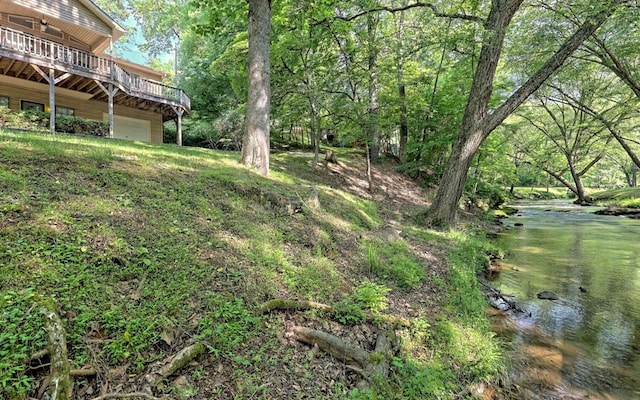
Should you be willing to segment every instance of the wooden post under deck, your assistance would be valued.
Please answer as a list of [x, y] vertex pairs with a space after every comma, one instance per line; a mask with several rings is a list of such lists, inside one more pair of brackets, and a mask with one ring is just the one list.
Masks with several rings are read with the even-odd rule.
[[109, 137], [112, 138], [114, 137], [114, 95], [118, 92], [119, 88], [110, 83], [108, 90], [99, 80], [94, 80], [97, 85], [108, 95], [108, 111], [109, 133]]
[[177, 121], [176, 125], [177, 131], [177, 135], [176, 142], [178, 146], [182, 146], [182, 116], [184, 113], [184, 109], [181, 107], [171, 106], [174, 111], [177, 115]]
[[55, 85], [71, 76], [71, 74], [67, 73], [63, 74], [57, 78], [55, 76], [55, 70], [52, 68], [49, 69], [49, 75], [45, 74], [38, 66], [34, 64], [30, 64], [32, 68], [42, 76], [49, 84], [49, 97], [50, 119], [50, 132], [55, 135]]

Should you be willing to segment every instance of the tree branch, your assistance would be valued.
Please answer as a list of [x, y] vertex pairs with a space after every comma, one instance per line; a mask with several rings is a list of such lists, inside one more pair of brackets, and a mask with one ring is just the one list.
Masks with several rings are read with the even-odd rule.
[[605, 8], [592, 18], [588, 18], [570, 38], [549, 58], [545, 64], [541, 67], [501, 105], [497, 108], [488, 116], [487, 121], [483, 130], [485, 138], [496, 128], [519, 106], [532, 94], [557, 70], [564, 64], [571, 54], [579, 48], [613, 13], [624, 0], [614, 0], [610, 6]]
[[[334, 15], [333, 19], [345, 21], [349, 22], [372, 13], [382, 12], [381, 11], [392, 13], [404, 11], [415, 8], [430, 8], [436, 17], [465, 20], [474, 22], [478, 22], [482, 24], [486, 22], [484, 18], [473, 15], [461, 13], [447, 13], [440, 11], [436, 5], [432, 3], [417, 2], [398, 7], [394, 7], [382, 6], [362, 11], [353, 15], [347, 16]], [[316, 22], [317, 25], [323, 24], [328, 22], [328, 18]]]

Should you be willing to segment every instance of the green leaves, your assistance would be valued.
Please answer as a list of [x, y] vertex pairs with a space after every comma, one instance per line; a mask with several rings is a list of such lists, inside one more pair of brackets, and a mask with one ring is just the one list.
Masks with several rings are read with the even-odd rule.
[[12, 290], [0, 292], [0, 397], [12, 398], [22, 395], [29, 390], [32, 379], [26, 375], [28, 358], [34, 353], [45, 348], [46, 344], [46, 334], [41, 317], [37, 311], [35, 303], [38, 297], [32, 288], [27, 288], [19, 293]]

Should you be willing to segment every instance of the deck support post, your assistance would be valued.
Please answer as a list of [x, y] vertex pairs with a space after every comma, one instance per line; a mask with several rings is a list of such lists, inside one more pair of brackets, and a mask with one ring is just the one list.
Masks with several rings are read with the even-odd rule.
[[176, 123], [177, 135], [176, 142], [178, 146], [182, 146], [182, 117], [184, 113], [185, 110], [181, 107], [171, 106], [174, 112], [175, 112], [177, 116]]
[[55, 109], [55, 71], [52, 67], [49, 71], [49, 95], [50, 121], [49, 126], [51, 134], [55, 134], [55, 120], [56, 116]]
[[119, 88], [110, 83], [108, 89], [98, 80], [94, 80], [97, 85], [107, 94], [108, 98], [108, 111], [109, 133], [109, 138], [114, 138], [114, 95], [118, 92]]
[[49, 98], [50, 118], [50, 122], [49, 126], [51, 134], [55, 134], [55, 85], [60, 82], [66, 79], [72, 75], [71, 73], [65, 73], [61, 75], [57, 78], [55, 76], [55, 69], [51, 68], [49, 70], [49, 74], [45, 74], [38, 66], [34, 64], [30, 64], [32, 68], [42, 76], [49, 85]]

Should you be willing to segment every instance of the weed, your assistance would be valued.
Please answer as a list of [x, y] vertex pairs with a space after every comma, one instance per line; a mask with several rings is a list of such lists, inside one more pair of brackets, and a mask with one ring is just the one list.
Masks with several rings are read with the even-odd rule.
[[335, 319], [343, 324], [357, 324], [363, 321], [366, 316], [360, 305], [344, 298], [342, 301], [334, 304], [333, 307], [334, 312], [333, 313]]
[[364, 308], [376, 312], [384, 311], [387, 307], [387, 293], [392, 290], [383, 285], [379, 285], [373, 282], [367, 281], [362, 281], [356, 286], [355, 291], [356, 291], [355, 296], [356, 302]]
[[[210, 310], [199, 323], [200, 338], [208, 341], [210, 345], [210, 351], [217, 355], [221, 355], [233, 358], [236, 347], [242, 344], [246, 345], [247, 340], [254, 335], [254, 329], [258, 319], [250, 312], [245, 307], [242, 299], [234, 296], [227, 296], [213, 295], [209, 304]], [[236, 360], [242, 365], [242, 360]]]
[[410, 251], [407, 245], [403, 241], [381, 242], [370, 240], [365, 240], [364, 244], [366, 255], [366, 270], [371, 274], [381, 279], [391, 279], [399, 286], [406, 289], [415, 288], [427, 277], [423, 267], [420, 262]]
[[46, 346], [46, 334], [36, 301], [37, 295], [32, 289], [28, 288], [18, 293], [10, 290], [3, 293], [0, 298], [0, 349], [0, 397], [4, 398], [3, 393], [8, 398], [21, 398], [29, 390], [32, 379], [26, 375], [28, 358], [32, 354]]
[[332, 301], [337, 295], [341, 286], [342, 278], [336, 270], [332, 262], [324, 258], [310, 257], [305, 260], [305, 265], [295, 268], [294, 267], [288, 268], [286, 272], [285, 283], [290, 290], [303, 298], [319, 301]]

